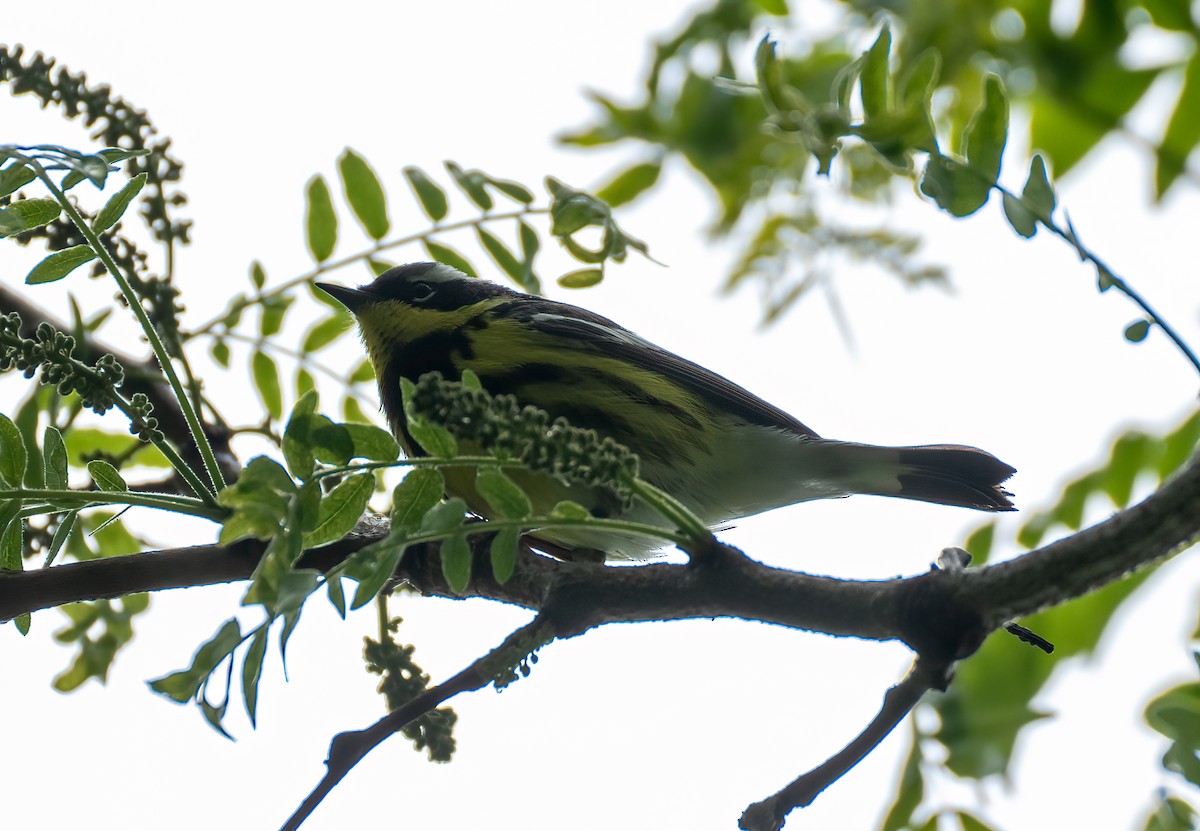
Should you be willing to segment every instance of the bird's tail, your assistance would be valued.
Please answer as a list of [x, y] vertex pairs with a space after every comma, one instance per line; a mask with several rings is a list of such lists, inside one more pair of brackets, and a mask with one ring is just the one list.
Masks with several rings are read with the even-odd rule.
[[[879, 447], [846, 443], [841, 446], [845, 452], [858, 456], [864, 470], [873, 470], [876, 475], [870, 475], [854, 483], [856, 492], [889, 496], [987, 511], [1016, 511], [1011, 499], [1012, 494], [1000, 487], [1016, 470], [989, 453], [974, 447], [955, 445], [942, 445], [907, 447]], [[889, 475], [879, 476], [886, 469]]]

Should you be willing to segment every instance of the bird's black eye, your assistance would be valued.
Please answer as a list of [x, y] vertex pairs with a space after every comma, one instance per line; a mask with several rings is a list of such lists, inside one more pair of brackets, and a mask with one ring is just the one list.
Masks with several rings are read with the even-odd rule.
[[435, 292], [434, 288], [429, 284], [424, 282], [415, 282], [411, 288], [411, 299], [415, 302], [420, 303], [425, 302], [431, 299]]

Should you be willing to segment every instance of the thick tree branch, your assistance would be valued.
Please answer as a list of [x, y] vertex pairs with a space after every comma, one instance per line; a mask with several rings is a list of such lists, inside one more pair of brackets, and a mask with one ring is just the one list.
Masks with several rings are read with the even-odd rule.
[[[562, 634], [581, 632], [604, 623], [730, 617], [780, 624], [799, 629], [878, 640], [898, 638], [929, 658], [957, 659], [971, 653], [988, 633], [1010, 620], [1081, 595], [1140, 566], [1166, 556], [1200, 533], [1200, 467], [1195, 460], [1144, 502], [1075, 535], [1005, 563], [961, 572], [933, 571], [912, 578], [877, 581], [846, 581], [769, 567], [736, 554], [713, 556], [697, 551], [697, 565], [649, 564], [641, 567], [616, 569], [589, 563], [562, 563], [542, 557], [521, 557], [513, 579], [502, 585], [493, 581], [484, 560], [464, 595], [456, 595], [446, 584], [434, 553], [418, 547], [407, 553], [396, 575], [429, 595], [481, 597], [553, 613]], [[63, 565], [41, 570], [0, 573], [0, 620], [69, 602], [248, 579], [264, 546], [250, 540], [233, 546], [199, 546]], [[324, 570], [386, 533], [386, 522], [365, 521], [343, 541], [305, 554], [300, 565]]]

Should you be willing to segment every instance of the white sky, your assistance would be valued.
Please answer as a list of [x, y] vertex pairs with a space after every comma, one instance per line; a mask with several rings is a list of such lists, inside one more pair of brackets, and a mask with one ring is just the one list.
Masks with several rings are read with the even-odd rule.
[[[177, 4], [130, 0], [111, 18], [81, 0], [63, 0], [52, 15], [30, 3], [7, 11], [4, 38], [51, 54], [147, 110], [184, 161], [195, 243], [180, 253], [177, 278], [194, 321], [206, 319], [245, 286], [248, 263], [261, 258], [274, 283], [309, 269], [301, 231], [303, 185], [315, 170], [333, 178], [335, 157], [349, 144], [369, 158], [390, 189], [394, 228], [420, 230], [399, 170], [412, 163], [436, 173], [445, 158], [536, 185], [546, 173], [585, 187], [603, 180], [628, 153], [574, 153], [552, 139], [591, 115], [585, 88], [629, 97], [649, 55], [648, 41], [682, 19], [676, 4], [612, 0], [602, 6], [548, 2], [341, 4]], [[899, 200], [891, 220], [928, 236], [923, 257], [950, 267], [957, 293], [906, 292], [876, 272], [844, 267], [838, 282], [858, 344], [849, 356], [818, 297], [763, 333], [753, 292], [719, 299], [717, 289], [733, 254], [704, 240], [711, 202], [686, 169], [672, 164], [663, 190], [618, 217], [669, 269], [632, 258], [595, 291], [551, 294], [587, 306], [741, 383], [828, 436], [880, 443], [964, 442], [987, 448], [1020, 469], [1011, 485], [1024, 509], [1045, 505], [1064, 480], [1101, 460], [1119, 426], [1170, 426], [1194, 405], [1198, 380], [1159, 334], [1133, 348], [1120, 335], [1137, 311], [1115, 294], [1096, 295], [1093, 276], [1059, 242], [1018, 240], [993, 206], [959, 223], [911, 200]], [[354, 770], [306, 826], [314, 831], [378, 823], [450, 828], [733, 829], [741, 810], [837, 750], [869, 717], [910, 660], [905, 649], [727, 621], [611, 628], [544, 649], [532, 676], [499, 695], [488, 690], [457, 700], [459, 754], [450, 766], [433, 766], [396, 739]], [[330, 736], [374, 722], [383, 707], [359, 659], [362, 635], [375, 632], [370, 608], [342, 623], [317, 597], [289, 646], [290, 683], [284, 685], [273, 646], [260, 694], [259, 730], [251, 731], [235, 702], [227, 722], [238, 743], [218, 738], [191, 708], [177, 707], [148, 692], [143, 681], [187, 665], [194, 648], [238, 608], [237, 586], [161, 594], [108, 681], [62, 697], [48, 686], [71, 654], [50, 639], [62, 615], [41, 612], [28, 639], [1, 628], [5, 827], [114, 829], [167, 820], [177, 829], [276, 828], [318, 780]], [[1162, 780], [1154, 767], [1164, 747], [1138, 723], [1148, 694], [1193, 672], [1183, 637], [1194, 625], [1195, 562], [1184, 560], [1155, 577], [1153, 598], [1123, 612], [1101, 661], [1062, 680], [1041, 706], [1066, 713], [1022, 742], [1014, 788], [985, 787], [991, 817], [1001, 828], [1134, 827]], [[980, 520], [967, 512], [891, 500], [858, 498], [786, 509], [745, 522], [727, 537], [763, 561], [852, 578], [916, 573]], [[1155, 302], [1193, 343], [1199, 343], [1191, 253], [1197, 199], [1182, 193], [1160, 211], [1147, 210], [1148, 167], [1136, 153], [1114, 145], [1063, 185], [1064, 200], [1082, 237]], [[404, 600], [394, 605], [422, 663], [438, 682], [499, 641], [528, 615], [488, 603]], [[797, 828], [869, 828], [889, 801], [906, 739], [899, 734], [791, 822]], [[0, 142], [86, 144], [81, 133], [25, 100], [0, 100]], [[209, 381], [236, 418], [257, 413], [231, 373]], [[72, 289], [99, 302], [111, 292], [74, 275]], [[359, 353], [349, 337], [330, 364], [351, 365]], [[206, 526], [193, 537], [163, 539], [176, 545], [211, 540]], [[1019, 186], [1024, 150], [1017, 148], [1010, 176]], [[973, 792], [946, 792], [952, 804], [972, 804]], [[57, 289], [42, 288], [38, 298], [58, 307]], [[364, 282], [365, 268], [332, 277]], [[25, 274], [19, 267], [0, 274], [14, 284]]]

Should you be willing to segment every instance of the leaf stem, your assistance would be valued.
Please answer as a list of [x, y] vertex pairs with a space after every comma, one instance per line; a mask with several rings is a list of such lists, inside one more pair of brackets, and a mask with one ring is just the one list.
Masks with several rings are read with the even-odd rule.
[[[226, 485], [214, 452], [208, 441], [191, 400], [181, 383], [168, 353], [140, 300], [93, 229], [52, 179], [36, 158], [26, 159], [94, 251], [115, 281], [142, 328], [161, 368], [176, 397], [212, 484], [212, 496]], [[175, 454], [176, 458], [186, 466], [185, 462]]]

